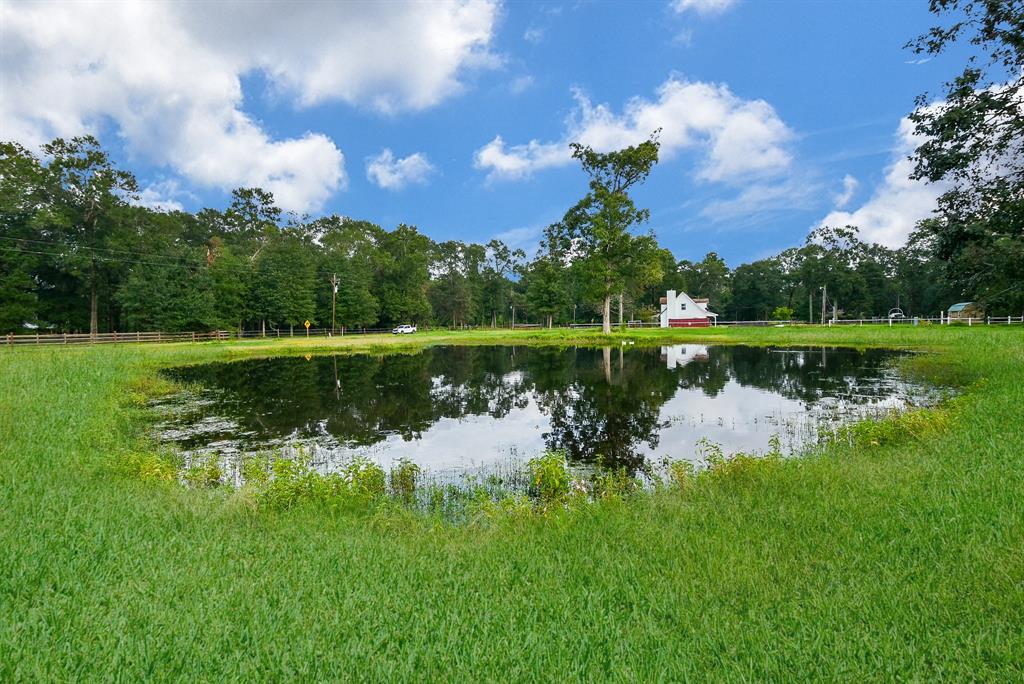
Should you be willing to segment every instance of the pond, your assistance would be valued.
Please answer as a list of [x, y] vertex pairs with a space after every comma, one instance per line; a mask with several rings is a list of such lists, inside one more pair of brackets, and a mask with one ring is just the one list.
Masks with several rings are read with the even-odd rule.
[[799, 453], [849, 421], [935, 400], [935, 392], [902, 376], [895, 362], [903, 352], [833, 348], [780, 348], [686, 344], [663, 347], [566, 348], [498, 346], [453, 346], [428, 348], [411, 354], [280, 357], [173, 368], [164, 373], [188, 389], [154, 403], [161, 417], [156, 429], [160, 438], [178, 446], [187, 455], [218, 453], [229, 476], [237, 480], [237, 461], [244, 455], [271, 450], [292, 453], [301, 447], [319, 471], [330, 472], [356, 457], [367, 457], [387, 468], [400, 458], [410, 459], [434, 477], [457, 479], [467, 474], [521, 470], [522, 462], [549, 450], [562, 450], [575, 467], [597, 462], [635, 472], [666, 457], [699, 461], [702, 439], [721, 445], [726, 453], [764, 451], [777, 434], [786, 453]]

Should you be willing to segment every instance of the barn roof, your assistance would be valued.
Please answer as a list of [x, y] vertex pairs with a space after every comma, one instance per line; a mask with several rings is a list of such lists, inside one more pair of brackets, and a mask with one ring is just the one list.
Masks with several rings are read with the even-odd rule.
[[951, 305], [948, 309], [948, 312], [953, 313], [960, 312], [964, 310], [968, 307], [973, 305], [975, 302], [962, 302]]

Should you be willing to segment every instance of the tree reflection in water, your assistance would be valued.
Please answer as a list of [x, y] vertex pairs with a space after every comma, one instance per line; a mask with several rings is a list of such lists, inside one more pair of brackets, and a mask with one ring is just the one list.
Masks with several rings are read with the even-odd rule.
[[794, 407], [809, 407], [825, 399], [853, 406], [886, 401], [909, 387], [899, 382], [891, 363], [896, 352], [878, 350], [780, 349], [737, 346], [679, 345], [659, 348], [568, 348], [499, 346], [430, 348], [410, 354], [284, 357], [185, 367], [166, 371], [176, 381], [200, 386], [198, 403], [190, 393], [164, 426], [186, 450], [228, 445], [246, 451], [299, 439], [356, 449], [398, 439], [413, 444], [444, 425], [447, 437], [442, 448], [455, 455], [464, 452], [479, 460], [503, 456], [479, 452], [480, 436], [503, 425], [523, 424], [522, 437], [541, 438], [547, 449], [563, 450], [574, 463], [595, 462], [636, 470], [657, 448], [668, 427], [666, 403], [689, 405], [700, 400], [702, 413], [739, 387], [761, 390], [743, 394], [738, 411], [754, 415], [772, 402], [798, 402]]

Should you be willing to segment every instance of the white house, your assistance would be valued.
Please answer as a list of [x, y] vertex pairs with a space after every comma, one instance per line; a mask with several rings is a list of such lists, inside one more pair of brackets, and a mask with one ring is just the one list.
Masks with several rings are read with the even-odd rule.
[[709, 299], [693, 299], [685, 293], [669, 290], [666, 297], [661, 298], [660, 327], [707, 327], [716, 323], [717, 314], [707, 310]]

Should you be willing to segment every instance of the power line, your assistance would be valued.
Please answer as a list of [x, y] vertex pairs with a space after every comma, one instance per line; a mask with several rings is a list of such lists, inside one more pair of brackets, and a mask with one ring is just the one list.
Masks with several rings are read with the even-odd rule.
[[[208, 264], [203, 261], [191, 262], [171, 262], [143, 261], [136, 259], [125, 259], [95, 255], [90, 258], [106, 263], [125, 264], [135, 264], [143, 266], [160, 266], [166, 268], [182, 268], [186, 270], [197, 270]], [[56, 257], [67, 256], [59, 253], [0, 246], [0, 252], [11, 252], [17, 254], [36, 254], [41, 256]], [[252, 274], [260, 274], [256, 268], [243, 265], [234, 266], [224, 265], [218, 267], [230, 271], [242, 272]], [[282, 268], [271, 268], [266, 271], [271, 275], [278, 275], [292, 271]], [[313, 271], [314, 276], [327, 274], [331, 271]]]
[[107, 247], [103, 247], [87, 245], [80, 245], [61, 241], [49, 240], [43, 240], [32, 238], [25, 238], [4, 236], [0, 236], [0, 239], [16, 242], [25, 242], [58, 247], [64, 247], [76, 250], [87, 250], [127, 254], [137, 256], [148, 256], [145, 252]]
[[[130, 260], [118, 258], [105, 257], [101, 255], [93, 255], [92, 258], [98, 261], [119, 263], [126, 264], [132, 264], [156, 266], [175, 267], [188, 267], [187, 264], [164, 262], [154, 262], [135, 260]], [[62, 257], [67, 255], [60, 253], [49, 252], [19, 248], [13, 248], [0, 246], [0, 251], [28, 254], [32, 254], [53, 257]]]
[[[197, 270], [206, 265], [202, 260], [194, 262], [180, 261], [155, 261], [132, 259], [94, 254], [87, 257], [104, 263], [129, 264], [175, 268], [181, 268], [189, 270]], [[66, 254], [59, 252], [50, 252], [14, 247], [7, 247], [0, 245], [0, 251], [46, 256], [55, 258], [66, 257]], [[260, 272], [255, 265], [250, 266], [243, 264], [237, 265], [221, 265], [216, 268], [231, 272], [249, 274], [256, 274]], [[268, 269], [271, 275], [292, 272], [286, 269]], [[313, 273], [314, 277], [331, 275], [331, 271], [318, 270]]]

